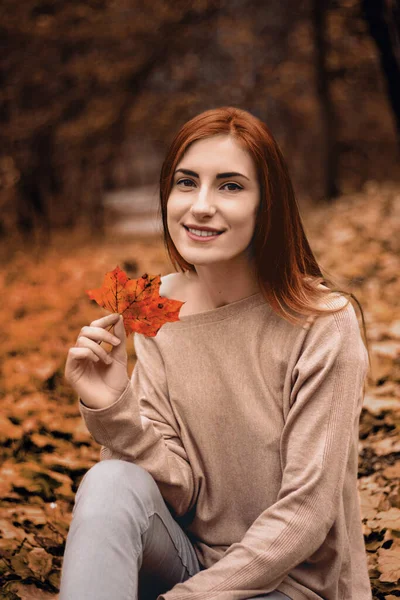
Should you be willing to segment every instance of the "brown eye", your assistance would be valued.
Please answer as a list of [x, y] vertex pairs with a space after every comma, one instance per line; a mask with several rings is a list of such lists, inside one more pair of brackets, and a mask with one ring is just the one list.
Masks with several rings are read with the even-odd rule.
[[194, 182], [192, 180], [188, 179], [182, 179], [178, 181], [177, 181], [176, 185], [178, 185], [185, 182], [185, 186], [184, 184], [183, 187], [193, 187], [190, 185], [186, 185], [187, 182], [189, 182], [189, 184], [194, 184]]
[[231, 187], [228, 191], [233, 191], [240, 190], [244, 189], [242, 187], [235, 183], [227, 183], [223, 185], [222, 188], [226, 186], [236, 186], [232, 189]]

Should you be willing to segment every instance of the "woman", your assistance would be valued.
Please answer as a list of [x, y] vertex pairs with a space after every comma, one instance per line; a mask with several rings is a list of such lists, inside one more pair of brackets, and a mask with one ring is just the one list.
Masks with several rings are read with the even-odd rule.
[[[162, 168], [160, 183], [161, 208], [166, 247], [176, 271], [161, 279], [160, 295], [184, 301], [179, 321], [166, 323], [153, 338], [134, 335], [137, 360], [131, 380], [128, 376], [124, 327], [118, 315], [110, 314], [82, 328], [75, 346], [68, 351], [65, 376], [77, 393], [82, 416], [95, 440], [102, 445], [99, 463], [88, 470], [79, 486], [64, 557], [60, 600], [157, 598], [161, 600], [237, 600], [256, 597], [272, 600], [283, 599], [367, 600], [371, 597], [357, 488], [358, 430], [368, 359], [352, 303], [326, 284], [304, 234], [290, 179], [279, 147], [264, 123], [245, 111], [229, 107], [204, 112], [184, 125], [173, 141]], [[109, 355], [98, 343], [108, 341], [114, 346]], [[114, 335], [105, 330], [113, 324]]]

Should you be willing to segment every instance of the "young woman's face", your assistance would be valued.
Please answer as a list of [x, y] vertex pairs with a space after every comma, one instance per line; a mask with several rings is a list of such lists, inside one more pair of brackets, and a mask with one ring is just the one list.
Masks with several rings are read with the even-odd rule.
[[[260, 190], [255, 166], [250, 155], [230, 135], [215, 135], [194, 142], [177, 166], [174, 176], [172, 189], [167, 203], [167, 224], [172, 240], [181, 256], [189, 263], [195, 265], [207, 265], [222, 261], [230, 261], [245, 253], [253, 235], [257, 210], [260, 198]], [[208, 227], [224, 232], [218, 236], [194, 238], [187, 229], [188, 225], [192, 227]]]

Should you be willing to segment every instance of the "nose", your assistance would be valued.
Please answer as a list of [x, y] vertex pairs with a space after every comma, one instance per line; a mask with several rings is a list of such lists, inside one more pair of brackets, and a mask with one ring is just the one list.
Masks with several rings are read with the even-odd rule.
[[198, 193], [192, 196], [193, 199], [191, 211], [194, 214], [212, 214], [215, 212], [213, 194], [213, 190], [208, 186], [204, 185], [199, 188]]

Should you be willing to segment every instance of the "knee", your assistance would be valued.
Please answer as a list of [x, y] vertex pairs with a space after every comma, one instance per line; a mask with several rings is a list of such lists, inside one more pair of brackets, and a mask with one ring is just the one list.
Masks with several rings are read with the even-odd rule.
[[76, 504], [82, 495], [90, 500], [91, 511], [96, 504], [100, 504], [104, 507], [120, 503], [124, 504], [129, 501], [130, 506], [135, 500], [138, 502], [149, 502], [153, 496], [159, 494], [158, 488], [152, 476], [142, 467], [133, 463], [116, 459], [110, 459], [101, 461], [92, 466], [85, 474], [79, 486], [76, 496]]

